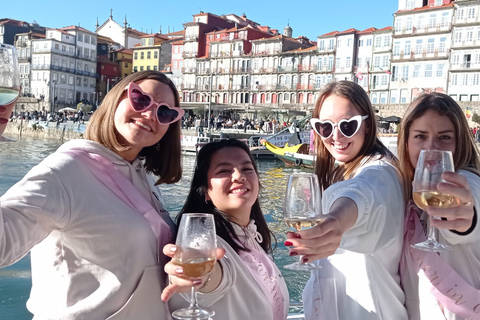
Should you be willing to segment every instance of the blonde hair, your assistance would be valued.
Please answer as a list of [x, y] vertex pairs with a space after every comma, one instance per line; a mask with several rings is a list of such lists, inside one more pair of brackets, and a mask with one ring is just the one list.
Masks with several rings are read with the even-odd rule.
[[[99, 108], [94, 113], [90, 119], [85, 134], [85, 138], [99, 143], [116, 152], [128, 150], [130, 148], [123, 145], [117, 140], [117, 132], [114, 125], [114, 118], [115, 112], [121, 100], [125, 98], [125, 89], [130, 82], [137, 82], [147, 79], [155, 80], [169, 86], [173, 93], [176, 107], [180, 107], [178, 91], [172, 81], [162, 73], [157, 71], [141, 71], [129, 75], [124, 78], [113, 88], [108, 92]], [[138, 156], [144, 161], [145, 169], [159, 177], [156, 184], [169, 183], [174, 183], [180, 180], [182, 174], [181, 159], [180, 132], [180, 120], [170, 124], [167, 131], [160, 141], [153, 145], [142, 149]]]
[[415, 168], [411, 165], [408, 148], [409, 131], [413, 121], [421, 117], [428, 111], [432, 111], [442, 116], [447, 116], [451, 121], [454, 126], [456, 141], [455, 151], [453, 157], [456, 170], [462, 169], [470, 171], [480, 176], [480, 160], [478, 154], [478, 149], [475, 143], [474, 138], [470, 131], [465, 115], [460, 107], [450, 96], [440, 93], [432, 93], [430, 94], [424, 94], [420, 96], [411, 103], [407, 109], [399, 129], [398, 140], [398, 152], [399, 156], [401, 173], [404, 181], [405, 191], [404, 193], [407, 201], [411, 198], [411, 185], [413, 180]]
[[353, 177], [358, 169], [365, 163], [377, 156], [386, 157], [393, 165], [397, 166], [397, 161], [393, 155], [383, 144], [377, 137], [377, 128], [375, 114], [373, 107], [364, 89], [360, 86], [350, 81], [339, 81], [327, 84], [316, 102], [313, 117], [318, 118], [324, 102], [330, 95], [335, 95], [349, 100], [362, 115], [369, 115], [364, 121], [366, 128], [365, 140], [358, 154], [349, 162], [334, 168], [335, 160], [326, 148], [320, 138], [315, 139], [315, 144], [317, 151], [317, 155], [315, 171], [319, 178], [322, 189], [326, 189], [332, 184], [336, 182], [349, 179]]

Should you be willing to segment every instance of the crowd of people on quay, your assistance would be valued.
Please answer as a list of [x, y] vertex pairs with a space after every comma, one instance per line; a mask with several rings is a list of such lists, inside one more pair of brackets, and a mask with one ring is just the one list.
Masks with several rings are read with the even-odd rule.
[[292, 122], [283, 120], [282, 122], [277, 118], [274, 117], [265, 119], [260, 117], [255, 119], [246, 117], [236, 119], [232, 117], [219, 113], [215, 115], [212, 113], [209, 121], [205, 118], [194, 115], [186, 115], [183, 120], [182, 125], [182, 129], [186, 129], [188, 130], [194, 128], [196, 132], [204, 132], [208, 130], [213, 131], [220, 132], [225, 129], [232, 129], [246, 132], [251, 130], [265, 133], [277, 133], [283, 129], [291, 126], [294, 120]]
[[[182, 126], [196, 126], [198, 118], [187, 116], [180, 107], [178, 91], [171, 80], [158, 71], [140, 71], [125, 77], [111, 90], [89, 120], [84, 139], [69, 141], [35, 167], [0, 198], [0, 266], [9, 266], [30, 252], [32, 267], [32, 287], [27, 307], [36, 319], [171, 319], [176, 310], [190, 306], [190, 318], [198, 320], [199, 305], [216, 313], [213, 319], [287, 319], [290, 299], [286, 284], [271, 255], [277, 243], [265, 220], [259, 200], [261, 183], [255, 161], [246, 145], [233, 138], [205, 144], [198, 153], [189, 192], [181, 211], [168, 213], [164, 206], [160, 187], [178, 182], [182, 178], [180, 135]], [[391, 320], [480, 319], [480, 221], [476, 209], [480, 204], [480, 162], [478, 150], [464, 113], [452, 97], [439, 93], [423, 94], [410, 104], [398, 129], [398, 159], [379, 140], [375, 112], [364, 88], [350, 81], [336, 81], [325, 86], [316, 103], [310, 123], [315, 138], [316, 164], [314, 171], [321, 187], [323, 220], [312, 227], [287, 233], [284, 243], [291, 256], [301, 256], [303, 263], [312, 263], [322, 268], [312, 271], [302, 298], [305, 319]], [[176, 256], [188, 249], [174, 244], [178, 226], [192, 212], [213, 216], [217, 238], [215, 260], [178, 261]], [[456, 170], [441, 174], [442, 182], [434, 185], [429, 205], [418, 207], [412, 186], [420, 152], [433, 149], [450, 152]], [[452, 248], [439, 253], [418, 251], [410, 246], [415, 240], [425, 240], [429, 224], [439, 230], [439, 241]], [[268, 120], [231, 120], [212, 115], [215, 130], [228, 124], [263, 128]], [[4, 131], [13, 108], [13, 104], [0, 107], [0, 134]]]

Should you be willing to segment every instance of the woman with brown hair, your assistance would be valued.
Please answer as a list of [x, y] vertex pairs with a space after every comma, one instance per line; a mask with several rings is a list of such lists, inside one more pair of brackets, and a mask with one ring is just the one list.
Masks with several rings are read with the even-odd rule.
[[[164, 260], [161, 251], [165, 244], [172, 242], [172, 230], [175, 226], [163, 206], [159, 189], [154, 185], [177, 182], [181, 178], [180, 123], [184, 111], [180, 109], [178, 93], [173, 84], [164, 74], [154, 71], [133, 73], [121, 80], [106, 96], [101, 106], [90, 119], [85, 140], [73, 140], [66, 143], [29, 172], [24, 178], [5, 193], [0, 199], [0, 266], [11, 265], [31, 251], [32, 271], [32, 288], [27, 307], [36, 319], [170, 319], [168, 308], [160, 299], [161, 291], [165, 287]], [[154, 181], [148, 173], [157, 174], [158, 180]]]
[[339, 81], [327, 84], [316, 103], [311, 124], [316, 133], [315, 143], [317, 158], [315, 170], [323, 190], [322, 201], [322, 212], [326, 214], [322, 222], [313, 228], [287, 234], [286, 246], [294, 246], [290, 251], [290, 255], [303, 255], [303, 261], [320, 265], [322, 269], [313, 271], [304, 291], [303, 298], [306, 319], [356, 319], [361, 320], [408, 319], [404, 304], [404, 296], [398, 276], [398, 266], [402, 247], [403, 215], [404, 205], [396, 160], [389, 150], [378, 139], [374, 110], [365, 91], [358, 85], [349, 81]]
[[[439, 229], [439, 242], [446, 244], [452, 249], [441, 253], [423, 252], [410, 248], [410, 244], [406, 241], [402, 263], [402, 280], [407, 300], [407, 307], [410, 319], [474, 319], [480, 311], [478, 300], [480, 294], [480, 228], [476, 209], [480, 203], [480, 163], [479, 154], [465, 116], [459, 105], [450, 96], [440, 93], [423, 94], [412, 102], [406, 111], [399, 131], [398, 146], [400, 165], [405, 188], [405, 198], [407, 202], [405, 235], [424, 234], [423, 226], [430, 224]], [[444, 181], [437, 185], [438, 191], [456, 197], [455, 205], [450, 207], [428, 207], [426, 211], [420, 210], [412, 200], [412, 183], [419, 154], [422, 149], [430, 149], [451, 151], [456, 172], [448, 172], [441, 174]], [[427, 280], [429, 274], [436, 274], [432, 281]], [[417, 265], [417, 261], [423, 261], [423, 266]], [[435, 216], [442, 219], [428, 219]], [[434, 291], [427, 288], [434, 286]]]

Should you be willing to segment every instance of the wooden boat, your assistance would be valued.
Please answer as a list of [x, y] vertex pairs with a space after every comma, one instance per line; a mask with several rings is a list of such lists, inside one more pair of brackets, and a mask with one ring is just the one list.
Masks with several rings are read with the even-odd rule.
[[279, 147], [267, 141], [262, 139], [261, 142], [264, 146], [278, 158], [284, 162], [286, 166], [291, 167], [300, 167], [314, 168], [314, 156], [309, 154], [309, 144], [303, 143], [290, 146], [287, 142], [284, 147]]

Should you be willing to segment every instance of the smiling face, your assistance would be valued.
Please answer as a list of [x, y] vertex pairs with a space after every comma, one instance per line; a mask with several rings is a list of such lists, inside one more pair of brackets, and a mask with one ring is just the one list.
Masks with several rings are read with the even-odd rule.
[[[353, 136], [349, 138], [345, 137], [339, 130], [338, 127], [335, 127], [331, 136], [327, 138], [320, 137], [325, 147], [332, 156], [339, 162], [346, 163], [354, 159], [360, 151], [365, 140], [365, 122], [363, 121], [357, 133]], [[325, 99], [320, 110], [319, 119], [323, 121], [329, 120], [335, 124], [344, 119], [349, 119], [357, 115], [361, 115], [355, 106], [347, 99], [337, 95], [333, 94]]]
[[414, 120], [411, 125], [408, 134], [407, 146], [410, 163], [414, 169], [417, 163], [419, 154], [422, 149], [430, 149], [451, 151], [454, 156], [456, 145], [456, 138], [454, 125], [449, 117], [441, 115], [434, 111], [429, 110], [422, 116]]
[[240, 225], [245, 226], [249, 224], [251, 208], [257, 199], [259, 190], [259, 182], [258, 177], [250, 158], [244, 150], [238, 147], [226, 147], [215, 152], [212, 156], [209, 169], [207, 174], [208, 182], [208, 187], [206, 199], [211, 202], [220, 210], [233, 217], [235, 222]]
[[[128, 151], [122, 151], [118, 152], [124, 159], [131, 162], [135, 159], [140, 151], [145, 147], [152, 146], [162, 139], [170, 125], [161, 125], [156, 118], [156, 106], [154, 105], [145, 111], [139, 112], [135, 111], [131, 106], [126, 91], [115, 112], [114, 121], [117, 139], [122, 145], [130, 147]], [[169, 86], [155, 80], [148, 79], [137, 83], [143, 91], [152, 95], [155, 101], [163, 101], [174, 107], [175, 101], [173, 93]]]

